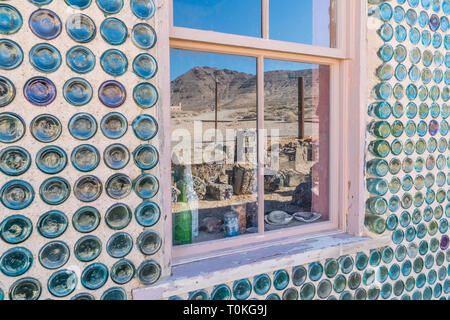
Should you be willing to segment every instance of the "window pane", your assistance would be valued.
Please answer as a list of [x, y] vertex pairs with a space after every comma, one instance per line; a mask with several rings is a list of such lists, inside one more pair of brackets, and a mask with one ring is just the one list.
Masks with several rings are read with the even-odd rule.
[[173, 18], [175, 26], [215, 31], [225, 33], [257, 37], [261, 37], [261, 0], [173, 0]]
[[269, 18], [270, 39], [293, 42], [328, 47], [335, 47], [336, 29], [335, 13], [337, 0], [270, 0], [269, 8], [270, 20]]
[[214, 240], [257, 232], [256, 177], [256, 58], [171, 49], [171, 124], [172, 160], [173, 212], [173, 245], [179, 245]]
[[330, 71], [328, 66], [270, 60], [265, 60], [265, 93], [264, 124], [267, 136], [266, 142], [264, 180], [265, 230], [269, 231], [281, 228], [302, 225], [328, 220], [329, 110], [329, 77]]

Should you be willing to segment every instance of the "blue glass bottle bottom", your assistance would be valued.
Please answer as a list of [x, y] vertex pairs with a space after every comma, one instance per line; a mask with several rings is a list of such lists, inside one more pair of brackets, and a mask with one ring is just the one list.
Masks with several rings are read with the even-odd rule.
[[125, 88], [122, 84], [114, 80], [110, 80], [105, 82], [100, 86], [98, 94], [101, 102], [107, 107], [116, 108], [120, 106], [125, 102], [126, 96], [126, 92]]
[[0, 39], [0, 69], [11, 70], [16, 68], [22, 64], [23, 60], [23, 52], [20, 46], [15, 42], [11, 40], [5, 39]]
[[43, 77], [34, 77], [27, 81], [24, 87], [24, 94], [27, 100], [31, 103], [37, 106], [44, 106], [48, 105], [53, 102], [56, 97], [56, 88], [52, 81], [47, 78]]
[[88, 16], [84, 14], [79, 13], [74, 15], [70, 16], [66, 23], [66, 28], [67, 32], [72, 39], [77, 42], [82, 43], [86, 43], [91, 41], [95, 38], [96, 34], [96, 27], [94, 21]]
[[36, 45], [30, 50], [30, 61], [34, 68], [40, 71], [47, 73], [51, 73], [57, 70], [60, 66], [62, 62], [62, 58], [60, 52], [54, 46], [44, 43]]
[[59, 36], [62, 30], [62, 23], [60, 19], [56, 13], [50, 10], [46, 9], [40, 9], [33, 12], [30, 16], [29, 21], [29, 25], [32, 32], [37, 36], [41, 38], [46, 40], [50, 40], [55, 38]]
[[23, 24], [23, 19], [21, 15], [18, 10], [14, 7], [10, 5], [6, 4], [0, 4], [0, 21], [3, 21], [0, 25], [0, 34], [6, 35], [10, 35], [15, 33], [19, 31]]

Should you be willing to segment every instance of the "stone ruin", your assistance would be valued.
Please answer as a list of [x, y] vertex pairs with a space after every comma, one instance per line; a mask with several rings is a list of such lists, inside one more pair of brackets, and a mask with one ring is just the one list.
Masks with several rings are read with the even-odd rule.
[[[178, 184], [180, 180], [185, 179], [191, 180], [190, 184], [192, 185], [190, 192], [194, 192], [199, 200], [213, 200], [220, 201], [232, 199], [233, 195], [248, 195], [255, 194], [257, 189], [257, 179], [255, 166], [247, 164], [231, 164], [206, 163], [191, 165], [188, 171], [186, 166], [173, 166], [172, 171], [173, 181], [173, 198], [174, 202], [178, 198], [179, 192]], [[282, 157], [288, 157], [289, 162], [292, 162], [292, 167], [279, 170], [273, 170], [266, 168], [264, 175], [264, 191], [272, 193], [284, 187], [294, 188], [292, 199], [292, 204], [307, 208], [310, 207], [311, 199], [311, 169], [314, 164], [312, 142], [307, 140], [294, 140], [279, 146], [280, 153]]]

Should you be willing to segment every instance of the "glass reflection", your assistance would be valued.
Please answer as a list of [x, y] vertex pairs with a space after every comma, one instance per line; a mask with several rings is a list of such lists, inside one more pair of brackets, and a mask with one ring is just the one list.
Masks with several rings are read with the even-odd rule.
[[172, 174], [174, 237], [174, 245], [180, 245], [215, 240], [240, 235], [257, 231], [256, 177], [256, 62], [254, 58], [177, 50], [171, 50], [171, 79]]
[[270, 60], [265, 60], [265, 86], [264, 127], [268, 135], [265, 145], [264, 192], [265, 230], [269, 231], [281, 228], [307, 224], [327, 220], [328, 216], [328, 197], [328, 158], [329, 138], [328, 133], [329, 123], [329, 67], [299, 63]]
[[270, 39], [327, 47], [336, 47], [336, 8], [339, 1], [331, 0], [304, 0], [300, 1], [296, 0], [273, 0], [269, 2], [269, 24], [270, 28], [269, 35]]
[[256, 37], [261, 37], [261, 0], [212, 0], [208, 1], [188, 0], [173, 0], [173, 20], [175, 26], [215, 31], [219, 32]]

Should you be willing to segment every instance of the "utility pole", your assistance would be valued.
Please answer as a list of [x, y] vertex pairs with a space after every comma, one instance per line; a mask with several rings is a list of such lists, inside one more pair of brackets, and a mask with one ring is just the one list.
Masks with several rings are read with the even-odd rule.
[[298, 81], [298, 139], [303, 140], [305, 136], [304, 121], [305, 121], [304, 116], [304, 78], [299, 76]]

